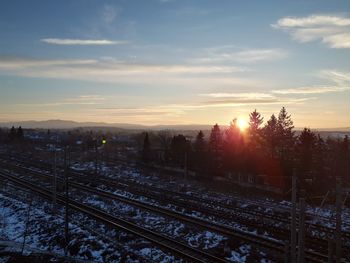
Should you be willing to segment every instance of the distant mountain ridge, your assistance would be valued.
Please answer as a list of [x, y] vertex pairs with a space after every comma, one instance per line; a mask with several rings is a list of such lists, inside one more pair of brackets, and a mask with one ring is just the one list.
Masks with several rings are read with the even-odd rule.
[[[29, 121], [5, 122], [0, 123], [0, 127], [7, 127], [9, 128], [13, 126], [17, 127], [21, 126], [28, 129], [63, 129], [86, 128], [94, 128], [98, 127], [105, 128], [116, 128], [128, 130], [210, 130], [213, 125], [205, 124], [189, 124], [167, 125], [145, 125], [125, 123], [116, 123], [94, 122], [79, 122], [67, 120], [62, 120], [56, 119], [58, 120], [33, 121], [35, 120]], [[312, 129], [321, 132], [350, 132], [350, 127], [341, 127], [337, 128], [324, 128]], [[302, 130], [302, 128], [296, 127], [297, 130]], [[226, 125], [222, 125], [220, 126], [226, 127]]]
[[178, 125], [144, 125], [124, 123], [115, 123], [93, 122], [79, 122], [67, 120], [54, 120], [36, 121], [31, 121], [5, 122], [0, 123], [0, 127], [7, 127], [9, 128], [13, 126], [17, 127], [21, 126], [28, 129], [67, 129], [82, 128], [93, 127], [116, 128], [124, 129], [141, 130], [163, 130], [167, 129], [172, 130], [205, 130], [210, 129], [213, 125], [190, 124]]

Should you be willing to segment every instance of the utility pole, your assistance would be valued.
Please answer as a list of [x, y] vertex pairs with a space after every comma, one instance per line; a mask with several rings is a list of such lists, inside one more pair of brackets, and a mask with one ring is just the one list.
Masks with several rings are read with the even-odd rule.
[[185, 180], [187, 180], [188, 170], [188, 159], [187, 148], [185, 153], [184, 160], [184, 174]]
[[95, 139], [95, 176], [97, 176], [98, 170], [98, 150], [97, 143], [97, 139]]
[[340, 263], [341, 257], [341, 235], [342, 215], [342, 192], [341, 179], [342, 178], [338, 177], [336, 179], [336, 230], [335, 234], [336, 250], [336, 263]]
[[69, 199], [68, 190], [68, 176], [67, 157], [67, 146], [65, 147], [64, 158], [64, 163], [65, 181], [65, 255], [66, 257], [68, 253], [69, 235], [69, 227], [68, 204], [68, 197]]
[[287, 239], [284, 245], [284, 263], [289, 263], [290, 261], [290, 245], [288, 240]]
[[56, 212], [56, 207], [57, 189], [57, 147], [58, 138], [56, 134], [56, 142], [54, 146], [54, 156], [53, 173], [53, 211]]
[[333, 252], [333, 248], [334, 244], [333, 244], [334, 242], [333, 237], [330, 236], [328, 240], [328, 258], [327, 263], [333, 263], [334, 261], [333, 262], [334, 257]]
[[291, 253], [290, 251], [291, 259], [291, 263], [295, 263], [296, 261], [296, 205], [297, 179], [295, 170], [293, 171], [292, 182], [292, 200], [291, 219], [291, 228], [290, 226], [291, 234]]
[[30, 213], [32, 205], [32, 195], [30, 195], [29, 198], [30, 198], [28, 206], [28, 210], [27, 215], [25, 227], [23, 238], [22, 246], [21, 250], [21, 254], [22, 256], [24, 251], [26, 240], [26, 238], [28, 233], [28, 229], [30, 218]]
[[300, 204], [299, 211], [299, 220], [298, 247], [298, 263], [303, 263], [304, 261], [305, 241], [305, 190], [302, 190], [300, 193], [299, 204]]

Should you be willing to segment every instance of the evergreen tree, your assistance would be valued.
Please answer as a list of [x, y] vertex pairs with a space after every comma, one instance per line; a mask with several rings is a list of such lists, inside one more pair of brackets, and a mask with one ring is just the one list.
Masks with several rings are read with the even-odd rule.
[[16, 136], [17, 138], [22, 139], [24, 136], [24, 134], [21, 126], [19, 126], [18, 130], [17, 128]]
[[338, 166], [337, 172], [337, 176], [344, 177], [348, 176], [348, 174], [350, 170], [350, 148], [348, 135], [345, 135], [342, 141], [340, 143], [339, 141], [339, 146], [337, 162], [338, 163], [337, 168]]
[[189, 143], [185, 136], [180, 134], [178, 135], [173, 137], [171, 144], [171, 150], [173, 159], [176, 164], [181, 166], [185, 166], [185, 162], [187, 162], [187, 157], [189, 150]]
[[317, 138], [315, 134], [308, 128], [304, 128], [298, 138], [297, 148], [298, 158], [298, 166], [299, 170], [298, 174], [302, 177], [304, 178], [308, 178], [313, 177], [313, 173], [315, 165], [315, 157]]
[[14, 126], [12, 126], [12, 129], [11, 127], [9, 137], [11, 141], [15, 139], [16, 137], [16, 130]]
[[277, 147], [279, 143], [278, 128], [278, 123], [277, 119], [274, 114], [273, 114], [267, 122], [264, 128], [262, 133], [263, 135], [264, 143], [267, 147], [268, 152], [270, 156], [275, 157], [277, 153]]
[[256, 109], [254, 111], [250, 113], [249, 117], [248, 138], [248, 143], [246, 152], [247, 156], [247, 161], [249, 160], [247, 167], [247, 170], [253, 173], [259, 173], [259, 167], [261, 162], [262, 164], [263, 154], [262, 148], [263, 138], [262, 140], [263, 134], [263, 130], [261, 126], [263, 122], [263, 118], [259, 112], [258, 113]]
[[243, 138], [241, 134], [240, 130], [237, 124], [237, 119], [234, 119], [231, 123], [229, 127], [225, 132], [225, 138], [223, 147], [224, 159], [224, 166], [227, 170], [232, 171], [238, 171], [242, 168], [243, 158], [242, 151], [243, 153]]
[[201, 153], [205, 151], [206, 146], [204, 138], [204, 135], [202, 131], [199, 131], [196, 137], [194, 144], [194, 151], [197, 153]]
[[315, 177], [315, 186], [319, 189], [324, 188], [327, 181], [327, 170], [329, 165], [328, 160], [329, 162], [329, 153], [328, 148], [326, 143], [320, 135], [318, 134], [315, 147]]
[[260, 139], [261, 135], [261, 126], [263, 122], [263, 117], [258, 113], [256, 109], [249, 115], [249, 126], [248, 130], [249, 134], [249, 138], [250, 146], [256, 149], [257, 145], [261, 143]]
[[222, 146], [223, 142], [222, 135], [220, 128], [218, 124], [215, 124], [212, 129], [211, 132], [209, 140], [209, 151], [212, 162], [212, 168], [216, 171], [222, 168]]
[[291, 120], [291, 115], [287, 113], [286, 109], [283, 106], [279, 113], [278, 120], [278, 144], [277, 151], [281, 166], [283, 174], [286, 175], [290, 175], [294, 165], [295, 159], [294, 155], [293, 150], [295, 146], [295, 141], [293, 127], [294, 129], [292, 118]]
[[278, 150], [281, 157], [286, 158], [287, 156], [286, 157], [287, 152], [291, 152], [292, 149], [294, 145], [294, 134], [293, 127], [294, 129], [292, 118], [291, 120], [291, 115], [287, 113], [286, 109], [283, 106], [279, 113], [278, 118], [277, 124], [278, 126], [278, 131], [279, 141]]
[[204, 135], [202, 131], [199, 131], [193, 144], [194, 155], [192, 159], [194, 160], [196, 169], [199, 170], [203, 170], [207, 167], [206, 148], [206, 143], [204, 139]]

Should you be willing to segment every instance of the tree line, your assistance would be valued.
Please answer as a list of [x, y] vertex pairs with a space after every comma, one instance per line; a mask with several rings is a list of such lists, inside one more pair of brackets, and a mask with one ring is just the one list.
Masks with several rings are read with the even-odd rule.
[[248, 127], [245, 131], [240, 130], [236, 119], [234, 119], [226, 129], [214, 124], [207, 139], [201, 130], [194, 139], [189, 138], [182, 134], [170, 136], [170, 132], [163, 131], [151, 137], [148, 133], [144, 133], [144, 138], [141, 157], [144, 162], [152, 162], [181, 167], [186, 167], [203, 175], [212, 176], [218, 175], [261, 174], [272, 176], [290, 176], [295, 172], [301, 179], [310, 179], [323, 185], [331, 177], [339, 176], [350, 177], [346, 174], [350, 171], [350, 152], [348, 135], [341, 138], [324, 138], [309, 128], [305, 128], [300, 132], [296, 133], [291, 116], [283, 106], [277, 115], [273, 114], [265, 124], [262, 115], [256, 110], [250, 113]]

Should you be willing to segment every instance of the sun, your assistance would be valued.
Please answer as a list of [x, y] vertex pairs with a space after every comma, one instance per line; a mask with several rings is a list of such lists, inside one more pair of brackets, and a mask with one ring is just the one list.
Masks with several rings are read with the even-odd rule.
[[237, 121], [238, 128], [239, 128], [241, 132], [243, 132], [248, 128], [248, 124], [246, 120], [239, 118]]

